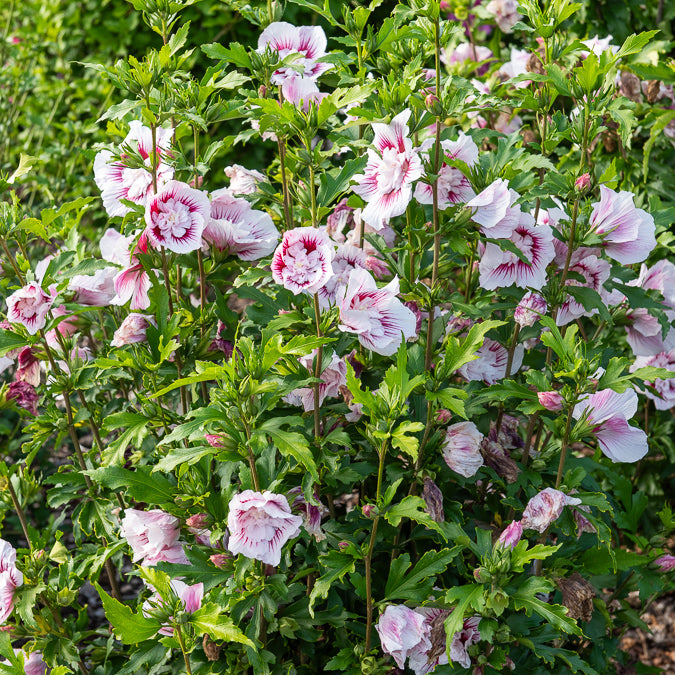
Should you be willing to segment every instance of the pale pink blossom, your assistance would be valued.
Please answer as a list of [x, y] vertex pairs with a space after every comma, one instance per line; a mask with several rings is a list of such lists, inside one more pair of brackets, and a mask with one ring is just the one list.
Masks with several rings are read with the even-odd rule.
[[[151, 284], [149, 275], [145, 270], [136, 255], [127, 248], [128, 262], [122, 263], [128, 266], [118, 273], [114, 281], [116, 295], [110, 303], [114, 305], [123, 305], [130, 301], [130, 310], [144, 310], [150, 306], [149, 291]], [[137, 243], [136, 250], [140, 253], [148, 253], [147, 233], [143, 231]], [[118, 247], [114, 255], [124, 260], [126, 256], [121, 251], [122, 242], [117, 240]]]
[[529, 500], [523, 514], [521, 522], [523, 529], [533, 529], [541, 533], [545, 532], [551, 524], [557, 520], [566, 505], [577, 505], [581, 504], [581, 500], [567, 495], [561, 491], [549, 487], [541, 491]]
[[7, 620], [12, 611], [14, 604], [14, 594], [16, 589], [22, 585], [24, 580], [22, 572], [16, 567], [16, 550], [6, 541], [0, 538], [0, 625], [4, 624]]
[[130, 344], [146, 342], [146, 331], [148, 326], [152, 325], [156, 327], [156, 322], [153, 316], [137, 313], [130, 313], [124, 320], [120, 326], [113, 335], [111, 346], [116, 347], [121, 347]]
[[518, 304], [514, 312], [514, 320], [518, 323], [520, 327], [532, 326], [535, 322], [540, 320], [546, 313], [547, 309], [547, 303], [540, 294], [530, 291], [524, 295]]
[[469, 646], [480, 641], [481, 637], [478, 627], [481, 619], [477, 616], [464, 619], [463, 628], [454, 634], [449, 653], [450, 660], [454, 663], [458, 663], [463, 667], [468, 669], [471, 665], [471, 660], [467, 650]]
[[654, 218], [644, 210], [635, 207], [633, 193], [626, 191], [616, 192], [601, 184], [600, 188], [601, 200], [593, 204], [593, 209], [589, 221], [591, 232], [602, 238], [602, 246], [609, 257], [625, 265], [644, 261], [656, 245]]
[[7, 299], [7, 318], [10, 323], [18, 323], [24, 326], [30, 335], [34, 335], [45, 327], [48, 314], [56, 297], [47, 293], [35, 282], [31, 282], [13, 293]]
[[323, 287], [333, 274], [332, 265], [332, 260], [334, 256], [334, 245], [324, 232], [315, 228], [307, 227], [300, 227], [285, 232], [281, 243], [275, 250], [271, 266], [274, 281], [296, 294], [304, 292], [309, 293], [316, 293]]
[[256, 559], [273, 566], [279, 565], [281, 558], [281, 550], [285, 543], [299, 534], [303, 518], [292, 514], [286, 497], [272, 492], [258, 492], [246, 490], [232, 498], [229, 504], [228, 527], [230, 534], [228, 545], [229, 551], [236, 555], [240, 553], [249, 558]]
[[[337, 397], [341, 386], [346, 384], [347, 365], [345, 361], [334, 353], [329, 363], [324, 361], [319, 383], [319, 406], [323, 403], [326, 397]], [[282, 398], [284, 401], [292, 405], [302, 405], [305, 411], [309, 412], [314, 410], [314, 386], [297, 388]], [[313, 363], [318, 350], [313, 350], [310, 355], [303, 356], [298, 359], [299, 363], [309, 371], [313, 373]]]
[[[506, 369], [508, 358], [508, 350], [497, 342], [489, 338], [485, 338], [483, 345], [475, 353], [477, 358], [464, 365], [457, 371], [469, 381], [481, 380], [488, 384], [492, 384], [507, 376]], [[509, 375], [513, 374], [519, 370], [524, 356], [524, 345], [518, 344], [515, 350]]]
[[326, 54], [327, 40], [322, 28], [318, 26], [305, 26], [297, 27], [284, 21], [270, 23], [259, 36], [257, 52], [262, 53], [268, 48], [277, 53], [280, 61], [292, 54], [299, 55], [293, 63], [293, 67], [281, 67], [274, 72], [271, 78], [272, 84], [283, 84], [287, 79], [296, 78], [307, 78], [313, 81], [333, 66], [329, 63], [322, 63], [317, 61]]
[[495, 130], [505, 135], [509, 135], [520, 130], [523, 125], [523, 121], [519, 115], [506, 111], [501, 111], [498, 116], [493, 125]]
[[429, 627], [425, 625], [425, 616], [403, 605], [388, 605], [379, 620], [375, 627], [379, 635], [382, 648], [384, 652], [392, 656], [400, 669], [404, 669], [406, 660], [413, 650], [420, 649], [425, 652], [430, 650], [432, 645], [429, 639]]
[[102, 258], [108, 262], [122, 266], [129, 266], [131, 257], [130, 248], [134, 238], [133, 236], [125, 236], [112, 228], [108, 228], [99, 241], [99, 245]]
[[490, 48], [483, 45], [476, 45], [466, 42], [459, 44], [452, 49], [446, 48], [441, 51], [441, 61], [445, 64], [461, 63], [459, 64], [470, 63], [485, 64], [476, 70], [476, 74], [480, 76], [487, 72], [489, 65], [487, 62], [493, 58], [493, 54]]
[[[149, 196], [154, 194], [151, 169], [152, 159], [152, 133], [150, 128], [144, 126], [136, 120], [129, 123], [130, 130], [122, 144], [120, 159], [116, 161], [109, 150], [102, 150], [96, 156], [94, 163], [94, 179], [102, 194], [104, 208], [110, 217], [123, 216], [130, 212], [130, 208], [122, 204], [120, 200], [124, 199], [145, 206]], [[169, 152], [173, 130], [160, 127], [156, 128], [156, 147], [158, 155], [157, 178], [158, 190], [173, 177], [173, 168], [162, 161]], [[144, 162], [144, 168], [131, 168], [124, 163], [129, 163], [129, 156], [124, 153], [125, 145], [139, 153]]]
[[210, 217], [210, 203], [206, 194], [179, 181], [171, 181], [147, 202], [145, 216], [148, 236], [153, 245], [157, 247], [162, 246], [176, 253], [186, 253], [199, 249], [202, 241], [202, 232]]
[[654, 560], [654, 563], [659, 567], [662, 572], [667, 572], [672, 571], [675, 567], [675, 556], [669, 554], [665, 554]]
[[518, 193], [508, 187], [508, 181], [501, 179], [497, 179], [465, 205], [475, 210], [472, 216], [472, 220], [480, 225], [481, 232], [486, 236], [492, 238], [506, 238], [510, 237], [514, 229], [518, 225], [521, 214], [521, 208], [514, 203], [519, 197]]
[[119, 270], [113, 267], [107, 267], [97, 270], [93, 275], [77, 275], [71, 278], [68, 287], [69, 290], [75, 293], [73, 300], [78, 303], [89, 306], [105, 306], [109, 305], [116, 295], [114, 282]]
[[542, 288], [546, 282], [546, 268], [555, 256], [552, 229], [546, 225], [536, 225], [531, 215], [520, 212], [518, 222], [510, 235], [509, 239], [522, 254], [527, 263], [511, 251], [501, 249], [497, 244], [488, 242], [479, 263], [479, 283], [482, 288], [488, 290], [515, 285], [522, 288], [528, 287], [538, 290]]
[[518, 12], [518, 4], [517, 0], [491, 0], [485, 7], [486, 11], [493, 16], [500, 30], [505, 33], [512, 33], [514, 25], [518, 22], [521, 16]]
[[[658, 378], [651, 383], [656, 393], [648, 389], [643, 392], [648, 398], [654, 401], [655, 408], [658, 410], [668, 410], [675, 407], [675, 378]], [[631, 372], [639, 368], [646, 367], [662, 368], [675, 373], [675, 349], [671, 349], [651, 356], [638, 356], [633, 364], [630, 368]]]
[[279, 239], [279, 233], [268, 213], [253, 209], [246, 200], [232, 197], [226, 189], [213, 192], [210, 210], [210, 219], [203, 232], [203, 239], [218, 249], [236, 255], [242, 260], [253, 261], [271, 254], [276, 247]]
[[629, 389], [620, 394], [608, 388], [586, 397], [575, 406], [573, 413], [574, 419], [579, 420], [585, 415], [589, 433], [595, 434], [602, 452], [614, 462], [636, 462], [648, 453], [647, 437], [644, 431], [629, 425], [627, 420], [633, 417], [637, 412], [638, 398], [635, 390]]
[[423, 171], [421, 162], [417, 151], [408, 137], [409, 129], [407, 123], [412, 113], [408, 108], [393, 118], [390, 124], [373, 123], [374, 138], [373, 143], [378, 152], [368, 148], [368, 162], [364, 173], [353, 176], [354, 182], [353, 191], [368, 202], [361, 215], [363, 220], [377, 230], [381, 229], [391, 218], [403, 214], [412, 198], [412, 183], [422, 176]]
[[317, 542], [325, 540], [326, 536], [321, 528], [322, 512], [326, 509], [320, 501], [317, 491], [314, 494], [314, 498], [319, 502], [319, 506], [312, 504], [306, 500], [301, 486], [290, 490], [288, 494], [289, 498], [293, 498], [291, 505], [291, 512], [298, 513], [303, 517], [303, 525], [308, 534], [313, 537]]
[[231, 167], [226, 167], [224, 171], [226, 175], [230, 180], [230, 184], [229, 188], [233, 194], [247, 195], [256, 193], [258, 183], [266, 180], [266, 176], [257, 170], [249, 169], [234, 163]]
[[38, 651], [34, 651], [29, 654], [24, 653], [24, 675], [47, 675], [48, 669], [47, 664], [44, 662], [42, 652]]
[[449, 468], [467, 478], [474, 476], [484, 463], [480, 449], [481, 443], [484, 437], [473, 422], [465, 421], [451, 425], [447, 428], [442, 450], [444, 459]]
[[312, 103], [317, 105], [329, 94], [320, 92], [314, 80], [303, 78], [290, 78], [285, 80], [281, 87], [282, 94], [285, 99], [297, 107], [301, 107], [306, 112], [308, 112]]
[[[170, 582], [170, 588], [177, 600], [183, 611], [190, 614], [195, 612], [201, 608], [204, 594], [204, 587], [202, 582], [193, 585], [189, 585], [179, 579], [172, 579]], [[142, 608], [143, 614], [147, 617], [151, 616], [153, 609], [172, 610], [174, 606], [173, 602], [167, 607], [157, 592], [144, 603]], [[173, 626], [167, 623], [162, 626], [159, 630], [159, 634], [167, 636], [173, 636], [174, 632]], [[173, 620], [173, 615], [169, 620]]]
[[338, 244], [345, 242], [345, 227], [351, 228], [354, 224], [354, 216], [356, 209], [349, 206], [347, 198], [343, 198], [336, 206], [331, 214], [327, 217], [325, 229], [326, 233]]
[[367, 269], [367, 261], [368, 257], [365, 250], [348, 244], [345, 244], [338, 247], [332, 263], [333, 274], [318, 292], [320, 305], [323, 310], [336, 303], [336, 297], [341, 288], [345, 288], [348, 284], [350, 275], [352, 271], [358, 268]]
[[513, 550], [520, 540], [523, 534], [523, 524], [519, 521], [513, 521], [503, 530], [498, 539], [497, 544], [503, 548], [509, 548]]
[[398, 299], [399, 283], [397, 276], [386, 286], [379, 289], [373, 277], [365, 270], [358, 268], [350, 272], [348, 287], [341, 287], [335, 300], [340, 312], [340, 330], [357, 334], [360, 343], [365, 347], [379, 354], [387, 356], [394, 354], [403, 340], [407, 340], [415, 336], [416, 319], [414, 313]]
[[[532, 53], [527, 50], [521, 50], [511, 46], [510, 55], [510, 61], [503, 64], [499, 70], [499, 74], [507, 79], [511, 79], [524, 74], [528, 73], [528, 64]], [[522, 88], [526, 87], [530, 84], [530, 80], [523, 80], [515, 84], [516, 88]]]
[[[469, 181], [459, 168], [450, 165], [443, 161], [440, 168], [437, 185], [438, 201], [438, 207], [442, 210], [459, 203], [464, 203], [475, 197], [475, 193]], [[459, 131], [459, 138], [455, 141], [445, 140], [441, 142], [444, 158], [462, 161], [470, 167], [476, 164], [478, 157], [478, 149], [471, 137]], [[433, 204], [433, 190], [431, 184], [422, 180], [417, 183], [414, 195], [416, 200], [422, 204]], [[429, 152], [433, 158], [435, 143], [432, 139], [427, 139], [420, 147], [420, 152]]]
[[414, 611], [424, 617], [424, 624], [423, 629], [428, 641], [422, 640], [414, 647], [409, 652], [408, 667], [417, 675], [426, 675], [435, 671], [436, 667], [440, 665], [445, 665], [449, 663], [448, 657], [445, 649], [439, 650], [437, 645], [432, 644], [434, 624], [442, 623], [450, 613], [449, 611], [437, 608], [427, 607], [418, 607]]
[[133, 562], [142, 561], [143, 566], [153, 566], [159, 561], [188, 563], [182, 545], [178, 540], [180, 536], [179, 519], [157, 509], [144, 511], [128, 508], [121, 522], [120, 533], [127, 541], [133, 552]]
[[558, 391], [545, 391], [537, 393], [539, 403], [547, 410], [555, 412], [563, 410], [564, 398]]

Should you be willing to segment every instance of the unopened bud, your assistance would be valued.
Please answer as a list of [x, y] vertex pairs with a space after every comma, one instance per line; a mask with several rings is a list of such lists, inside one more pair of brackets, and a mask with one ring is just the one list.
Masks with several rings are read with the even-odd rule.
[[338, 548], [343, 551], [347, 549], [349, 546], [349, 542], [345, 541], [341, 541], [338, 545]]
[[376, 509], [375, 505], [371, 504], [367, 504], [362, 507], [362, 509], [363, 515], [367, 518], [373, 518], [375, 513]]
[[564, 399], [561, 394], [555, 391], [546, 391], [544, 392], [538, 392], [537, 394], [539, 402], [547, 410], [556, 412], [562, 410], [564, 401]]
[[486, 583], [490, 580], [490, 576], [489, 572], [483, 566], [474, 569], [473, 574], [475, 580], [479, 583]]
[[218, 554], [214, 554], [209, 557], [209, 559], [214, 565], [220, 569], [224, 568], [229, 560], [231, 560], [231, 555], [227, 554], [220, 553]]
[[267, 87], [264, 85], [260, 85], [259, 89], [258, 90], [258, 94], [260, 98], [265, 98], [267, 94]]
[[429, 93], [425, 98], [425, 105], [428, 111], [432, 114], [436, 116], [443, 116], [443, 107], [438, 97], [434, 93]]
[[585, 173], [575, 180], [575, 189], [580, 190], [578, 191], [584, 192], [589, 189], [590, 185], [591, 185], [591, 181], [589, 173]]
[[445, 409], [440, 409], [437, 414], [437, 421], [442, 424], [449, 422], [452, 418], [452, 414], [449, 410]]
[[190, 516], [186, 521], [186, 526], [193, 528], [202, 528], [207, 527], [210, 523], [210, 516], [205, 513], [200, 513]]

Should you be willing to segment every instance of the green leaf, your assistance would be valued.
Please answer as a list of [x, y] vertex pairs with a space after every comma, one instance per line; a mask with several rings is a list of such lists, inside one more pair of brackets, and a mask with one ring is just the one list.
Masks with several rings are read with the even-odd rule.
[[445, 628], [446, 632], [448, 649], [455, 633], [459, 632], [463, 627], [465, 614], [471, 608], [479, 613], [485, 604], [484, 595], [484, 584], [471, 584], [450, 589], [446, 595], [446, 602], [450, 604], [455, 604], [453, 611], [445, 620]]
[[208, 603], [192, 614], [189, 619], [189, 623], [194, 627], [197, 635], [207, 634], [215, 641], [219, 640], [244, 644], [255, 649], [255, 644], [238, 628], [230, 618], [222, 614], [219, 606], [213, 603]]
[[104, 461], [109, 464], [122, 464], [125, 450], [131, 444], [138, 449], [149, 432], [149, 426], [150, 420], [142, 414], [133, 412], [122, 412], [112, 414], [106, 417], [103, 422], [103, 431], [106, 433], [118, 429], [123, 429], [122, 433], [107, 446], [104, 456]]
[[632, 34], [626, 39], [614, 58], [617, 60], [629, 55], [640, 53], [653, 37], [659, 33], [659, 30], [654, 30], [650, 31], [646, 31], [638, 34]]
[[125, 645], [137, 644], [155, 636], [161, 627], [161, 623], [156, 619], [144, 617], [141, 613], [135, 613], [127, 606], [112, 598], [95, 581], [94, 585], [100, 595], [106, 617], [112, 626], [115, 634]]
[[93, 481], [113, 490], [125, 489], [133, 499], [155, 505], [173, 501], [177, 488], [165, 477], [151, 473], [152, 466], [138, 466], [134, 471], [115, 466], [108, 466], [84, 472], [91, 477]]
[[560, 605], [550, 604], [538, 599], [536, 595], [540, 593], [548, 593], [554, 588], [550, 582], [539, 577], [529, 577], [511, 596], [516, 610], [524, 610], [528, 616], [536, 613], [559, 630], [578, 636], [582, 636], [582, 631], [575, 621], [567, 616], [567, 608]]
[[346, 161], [342, 169], [323, 173], [320, 177], [320, 186], [317, 195], [317, 202], [320, 207], [329, 207], [341, 196], [349, 189], [349, 184], [352, 176], [363, 170], [367, 161], [367, 156]]
[[219, 448], [208, 446], [201, 446], [197, 447], [180, 447], [171, 451], [156, 464], [153, 468], [153, 472], [159, 471], [163, 472], [170, 471], [183, 464], [190, 466], [196, 463], [201, 459], [206, 456], [217, 454], [221, 451]]
[[298, 463], [306, 468], [316, 482], [320, 481], [315, 461], [307, 439], [301, 434], [297, 432], [284, 430], [280, 427], [287, 425], [303, 424], [301, 418], [293, 417], [276, 417], [268, 420], [254, 430], [254, 435], [269, 436], [274, 444], [284, 456], [294, 458]]
[[392, 560], [389, 575], [385, 589], [385, 600], [400, 599], [420, 602], [427, 599], [430, 595], [437, 576], [445, 571], [450, 563], [459, 553], [463, 549], [459, 545], [451, 549], [444, 549], [440, 551], [427, 551], [417, 563], [414, 568], [408, 572], [411, 565], [409, 554], [404, 554]]
[[317, 600], [327, 598], [331, 585], [337, 581], [341, 580], [346, 574], [355, 572], [355, 562], [352, 556], [345, 555], [337, 551], [329, 551], [328, 554], [320, 556], [319, 561], [323, 568], [327, 570], [323, 575], [316, 580], [309, 597], [309, 611], [312, 617], [314, 617], [314, 606]]
[[527, 540], [521, 540], [516, 545], [512, 551], [511, 556], [511, 567], [514, 572], [522, 572], [526, 564], [534, 560], [544, 560], [552, 555], [563, 545], [552, 546], [548, 546], [541, 544], [537, 544], [529, 548]]
[[14, 184], [17, 179], [20, 178], [29, 173], [31, 168], [38, 162], [38, 158], [21, 153], [20, 156], [19, 165], [15, 171], [11, 174], [7, 180], [7, 183]]
[[422, 498], [417, 496], [408, 496], [400, 502], [389, 507], [384, 513], [384, 517], [392, 526], [397, 527], [403, 518], [408, 518], [414, 521], [438, 532], [447, 541], [446, 537], [442, 530], [426, 511], [426, 504]]
[[494, 328], [504, 325], [504, 321], [491, 320], [487, 320], [481, 323], [474, 324], [469, 331], [466, 337], [462, 340], [451, 336], [448, 340], [443, 363], [443, 369], [449, 373], [454, 372], [462, 366], [471, 361], [477, 358], [476, 352], [483, 344], [485, 336], [488, 332]]
[[419, 440], [415, 437], [407, 434], [418, 432], [424, 430], [424, 424], [418, 422], [404, 421], [392, 432], [391, 441], [392, 446], [411, 457], [413, 460], [417, 460], [418, 454]]
[[26, 338], [19, 335], [8, 330], [0, 330], [0, 356], [4, 356], [6, 353], [15, 349], [21, 348], [29, 344]]

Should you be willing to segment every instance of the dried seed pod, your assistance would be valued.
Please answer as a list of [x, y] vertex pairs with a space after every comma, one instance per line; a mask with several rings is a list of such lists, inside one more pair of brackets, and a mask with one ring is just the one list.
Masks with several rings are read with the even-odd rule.
[[426, 504], [426, 508], [427, 512], [435, 522], [443, 522], [445, 519], [443, 505], [443, 496], [440, 490], [433, 480], [427, 476], [424, 479], [424, 484], [422, 497]]
[[218, 661], [220, 656], [221, 646], [212, 641], [208, 634], [204, 634], [202, 644], [203, 649], [206, 656], [209, 661], [213, 662]]
[[593, 610], [593, 599], [595, 596], [595, 590], [591, 584], [582, 577], [579, 573], [575, 572], [569, 578], [561, 578], [557, 580], [557, 584], [562, 593], [562, 603], [568, 610], [568, 615], [572, 618], [588, 621], [592, 618]]

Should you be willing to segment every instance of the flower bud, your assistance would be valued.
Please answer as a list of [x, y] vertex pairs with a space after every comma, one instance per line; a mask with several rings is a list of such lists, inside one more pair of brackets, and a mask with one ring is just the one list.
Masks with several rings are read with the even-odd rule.
[[562, 410], [564, 401], [564, 399], [562, 395], [556, 391], [546, 391], [542, 392], [538, 392], [537, 394], [539, 402], [543, 407], [550, 411], [556, 412]]
[[490, 581], [491, 576], [487, 569], [481, 566], [482, 567], [475, 568], [473, 572], [473, 576], [477, 583], [486, 583]]
[[209, 559], [217, 568], [222, 569], [226, 566], [227, 562], [232, 559], [232, 555], [221, 553], [217, 553], [219, 554], [214, 554], [209, 557]]
[[376, 506], [372, 504], [367, 504], [362, 507], [362, 509], [363, 515], [367, 518], [373, 518], [375, 514], [376, 508]]
[[439, 424], [444, 424], [450, 421], [452, 417], [452, 413], [446, 409], [440, 409], [437, 413], [437, 420]]
[[504, 548], [510, 547], [512, 551], [520, 540], [523, 533], [523, 527], [520, 521], [514, 521], [508, 526], [507, 526], [501, 534], [498, 540], [498, 545]]
[[342, 541], [338, 543], [338, 548], [342, 551], [346, 550], [349, 546], [349, 542], [345, 541]]
[[439, 116], [443, 115], [443, 107], [438, 97], [434, 93], [429, 93], [425, 98], [425, 105], [428, 111], [435, 116]]
[[206, 434], [205, 439], [210, 446], [215, 447], [225, 447], [222, 441], [222, 436], [215, 434]]
[[443, 496], [440, 490], [433, 480], [427, 476], [424, 479], [424, 485], [422, 495], [422, 497], [426, 505], [426, 511], [436, 523], [445, 521], [443, 505]]
[[211, 519], [209, 515], [205, 513], [198, 513], [200, 514], [195, 514], [187, 518], [186, 525], [191, 528], [202, 528], [207, 527], [210, 523]]
[[575, 189], [581, 192], [584, 192], [588, 190], [591, 184], [591, 181], [589, 173], [585, 173], [575, 180]]
[[547, 304], [543, 297], [537, 293], [531, 292], [527, 292], [523, 297], [519, 303], [514, 313], [514, 320], [518, 323], [520, 327], [531, 326], [545, 314], [547, 310]]
[[675, 556], [666, 554], [653, 561], [659, 568], [662, 572], [668, 572], [675, 569]]

